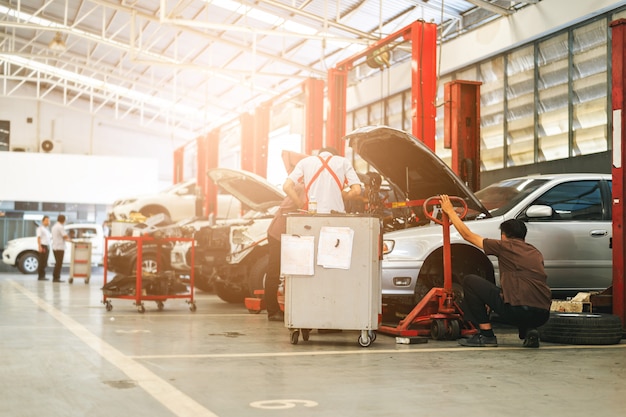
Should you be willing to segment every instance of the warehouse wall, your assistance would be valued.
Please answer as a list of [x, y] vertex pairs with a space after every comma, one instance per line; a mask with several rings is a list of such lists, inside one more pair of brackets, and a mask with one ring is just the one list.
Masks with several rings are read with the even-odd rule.
[[[10, 149], [22, 149], [28, 152], [39, 152], [41, 143], [45, 140], [51, 140], [56, 144], [53, 153], [80, 155], [107, 156], [116, 156], [142, 158], [150, 158], [156, 160], [157, 171], [155, 179], [163, 188], [172, 183], [172, 152], [192, 138], [193, 132], [185, 132], [186, 136], [160, 125], [142, 126], [136, 117], [128, 115], [121, 119], [110, 109], [102, 109], [93, 114], [70, 107], [66, 107], [36, 99], [37, 95], [33, 89], [31, 97], [0, 97], [0, 120], [7, 120], [11, 122]], [[88, 103], [82, 102], [81, 106], [87, 108]], [[21, 86], [20, 90], [24, 95], [25, 88]]]

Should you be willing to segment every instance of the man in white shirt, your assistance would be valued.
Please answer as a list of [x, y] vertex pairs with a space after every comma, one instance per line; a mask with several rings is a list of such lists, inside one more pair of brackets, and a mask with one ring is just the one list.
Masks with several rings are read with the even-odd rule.
[[[344, 200], [355, 198], [361, 195], [361, 185], [360, 180], [349, 160], [339, 155], [336, 149], [329, 147], [321, 149], [317, 156], [310, 156], [299, 161], [284, 183], [283, 188], [285, 192], [299, 208], [308, 209], [308, 202], [314, 199], [317, 203], [317, 213], [345, 212]], [[296, 191], [296, 185], [302, 178], [305, 188], [305, 202], [301, 199]], [[349, 187], [349, 191], [344, 191], [345, 187]]]
[[63, 282], [60, 278], [64, 255], [65, 247], [65, 241], [70, 240], [65, 230], [64, 225], [66, 218], [64, 215], [60, 214], [57, 219], [57, 223], [52, 228], [52, 247], [55, 260], [55, 264], [53, 272], [53, 282]]
[[38, 280], [46, 281], [45, 274], [45, 270], [47, 265], [49, 254], [50, 249], [51, 237], [50, 230], [48, 229], [50, 222], [49, 216], [45, 215], [42, 219], [41, 223], [38, 227], [36, 231], [36, 235], [38, 244], [38, 250], [39, 254], [38, 259]]

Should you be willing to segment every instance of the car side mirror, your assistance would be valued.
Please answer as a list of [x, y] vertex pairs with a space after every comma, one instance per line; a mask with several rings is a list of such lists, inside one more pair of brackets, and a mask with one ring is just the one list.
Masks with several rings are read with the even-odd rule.
[[532, 218], [553, 217], [553, 211], [552, 207], [545, 205], [532, 205], [526, 210], [525, 214], [527, 218]]

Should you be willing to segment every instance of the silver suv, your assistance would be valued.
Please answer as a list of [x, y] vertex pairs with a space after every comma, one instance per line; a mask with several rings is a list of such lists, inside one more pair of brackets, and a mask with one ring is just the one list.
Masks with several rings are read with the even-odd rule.
[[[465, 223], [474, 232], [484, 237], [500, 239], [499, 224], [513, 217], [525, 221], [528, 228], [527, 241], [539, 249], [544, 257], [548, 281], [556, 297], [571, 295], [581, 291], [604, 290], [612, 283], [611, 216], [611, 174], [579, 174], [539, 175], [505, 180], [489, 186], [474, 194], [463, 183], [436, 155], [415, 138], [407, 133], [384, 127], [369, 127], [357, 130], [347, 136], [351, 146], [409, 200], [418, 201], [443, 193], [463, 197], [470, 208]], [[410, 210], [417, 221], [400, 224], [416, 226], [384, 233], [384, 253], [382, 265], [382, 298], [389, 311], [409, 310], [434, 286], [442, 286], [442, 227], [427, 221], [418, 204]], [[467, 242], [452, 227], [451, 231], [453, 284], [460, 292], [460, 284], [465, 274], [477, 274], [492, 282], [499, 283], [497, 260]]]

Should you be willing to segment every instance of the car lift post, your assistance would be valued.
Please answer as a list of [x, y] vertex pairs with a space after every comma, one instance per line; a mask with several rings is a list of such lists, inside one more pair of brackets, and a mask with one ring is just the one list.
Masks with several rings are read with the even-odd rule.
[[430, 149], [435, 150], [436, 86], [437, 75], [436, 62], [436, 53], [437, 25], [418, 20], [394, 33], [376, 42], [361, 52], [338, 63], [335, 67], [330, 69], [328, 75], [328, 98], [329, 104], [326, 127], [326, 146], [334, 146], [343, 156], [345, 144], [341, 142], [346, 132], [346, 115], [348, 74], [357, 61], [379, 53], [386, 48], [393, 48], [402, 43], [401, 39], [411, 42], [411, 107], [410, 111], [411, 131], [415, 137], [424, 142]]
[[613, 314], [619, 316], [622, 322], [622, 329], [626, 324], [626, 307], [625, 303], [626, 295], [624, 280], [624, 259], [625, 255], [624, 246], [625, 239], [624, 220], [624, 196], [626, 191], [623, 164], [626, 159], [626, 134], [624, 130], [626, 126], [626, 115], [624, 107], [626, 103], [626, 88], [625, 84], [626, 74], [626, 19], [620, 19], [610, 23], [612, 34], [612, 120], [613, 127], [612, 138], [613, 157], [612, 162], [612, 226], [613, 275], [612, 296], [612, 302]]

